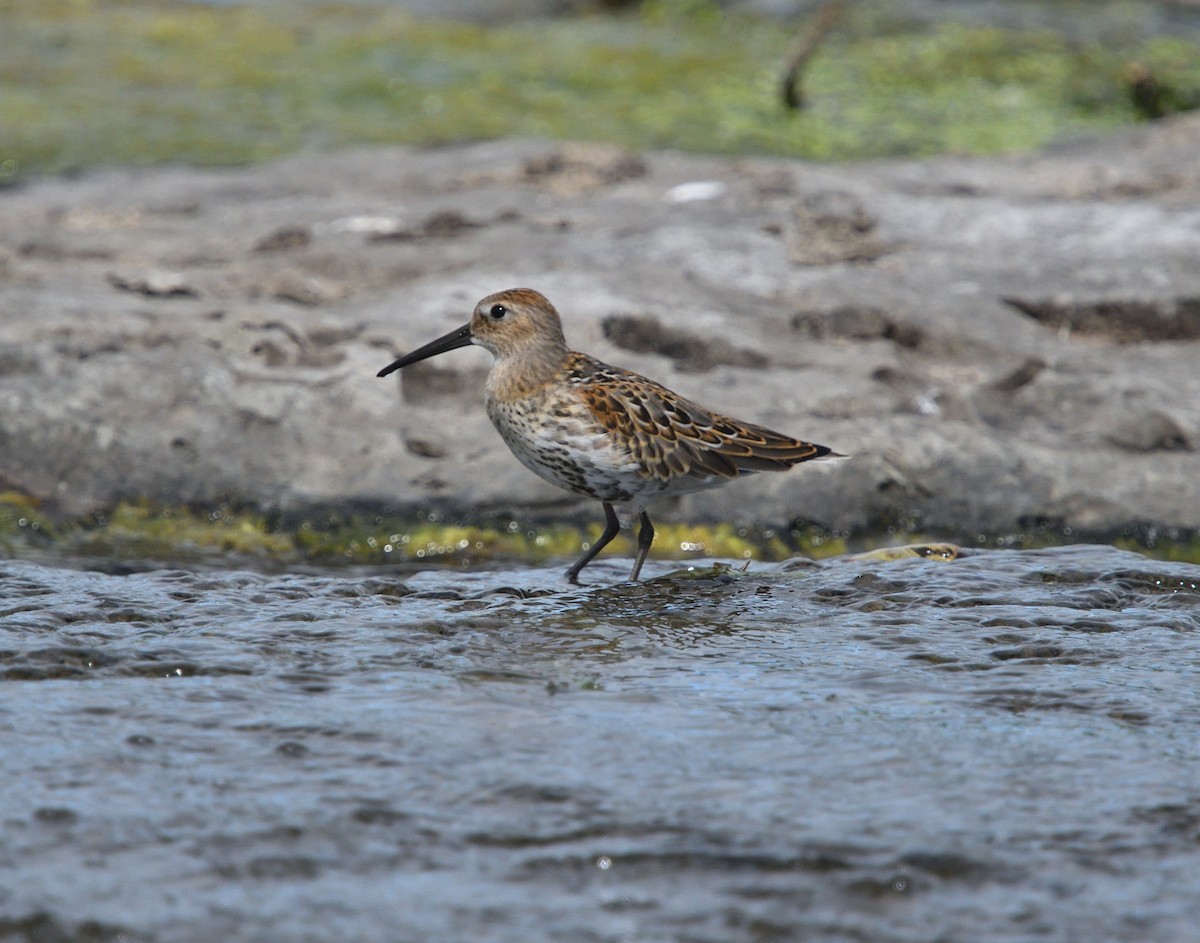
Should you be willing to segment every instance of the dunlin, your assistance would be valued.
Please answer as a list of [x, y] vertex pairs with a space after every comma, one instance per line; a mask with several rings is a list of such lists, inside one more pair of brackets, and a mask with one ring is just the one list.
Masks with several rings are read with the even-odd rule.
[[630, 579], [637, 580], [655, 533], [645, 508], [649, 500], [661, 495], [677, 495], [709, 488], [751, 472], [784, 470], [803, 461], [837, 455], [830, 449], [715, 413], [638, 374], [605, 364], [567, 346], [558, 312], [542, 293], [519, 287], [490, 295], [479, 301], [468, 324], [400, 358], [379, 372], [380, 377], [438, 354], [476, 343], [491, 352], [495, 359], [485, 384], [485, 401], [489, 417], [512, 452], [526, 467], [560, 488], [602, 501], [607, 522], [603, 534], [566, 573], [575, 584], [581, 571], [620, 531], [614, 504], [630, 504], [640, 517], [638, 548]]

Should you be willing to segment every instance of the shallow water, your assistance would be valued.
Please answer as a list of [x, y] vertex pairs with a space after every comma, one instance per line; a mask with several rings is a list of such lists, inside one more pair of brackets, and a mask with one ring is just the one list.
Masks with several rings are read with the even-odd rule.
[[1096, 546], [1038, 551], [988, 551], [952, 562], [848, 560], [622, 583], [628, 561], [594, 563], [586, 588], [567, 588], [558, 568], [464, 573], [268, 575], [248, 572], [163, 570], [123, 575], [3, 560], [0, 564], [0, 939], [612, 941], [1194, 941], [1200, 809], [1200, 569]]

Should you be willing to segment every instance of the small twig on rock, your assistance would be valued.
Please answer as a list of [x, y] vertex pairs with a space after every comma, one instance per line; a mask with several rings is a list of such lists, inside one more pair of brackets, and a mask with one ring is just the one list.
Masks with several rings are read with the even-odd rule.
[[786, 107], [793, 110], [802, 109], [806, 103], [800, 80], [809, 60], [815, 53], [821, 42], [843, 15], [846, 7], [846, 0], [825, 0], [816, 11], [807, 27], [794, 43], [787, 61], [787, 66], [781, 85], [782, 98]]

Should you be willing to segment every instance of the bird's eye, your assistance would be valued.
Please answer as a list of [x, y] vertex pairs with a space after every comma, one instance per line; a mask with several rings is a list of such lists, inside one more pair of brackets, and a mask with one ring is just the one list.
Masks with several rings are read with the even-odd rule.
[[494, 304], [489, 311], [489, 316], [494, 320], [502, 320], [508, 312], [508, 310], [504, 305], [498, 304]]

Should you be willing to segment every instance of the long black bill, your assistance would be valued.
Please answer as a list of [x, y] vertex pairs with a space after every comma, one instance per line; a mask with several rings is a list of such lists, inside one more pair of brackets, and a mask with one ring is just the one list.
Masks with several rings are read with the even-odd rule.
[[425, 345], [392, 363], [377, 374], [378, 377], [385, 377], [395, 371], [412, 364], [442, 353], [472, 344], [469, 324]]

